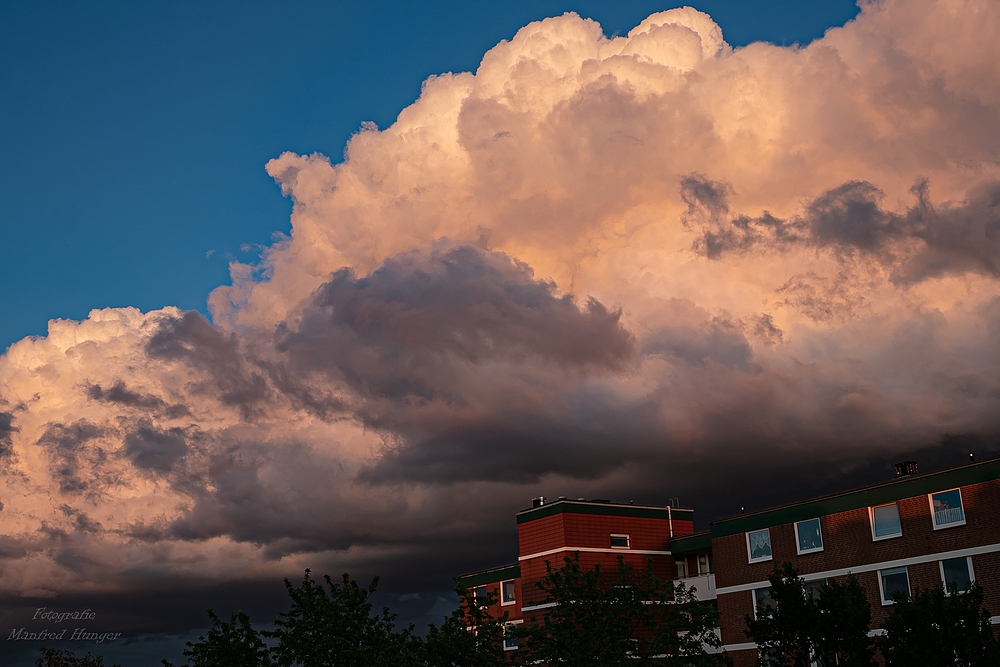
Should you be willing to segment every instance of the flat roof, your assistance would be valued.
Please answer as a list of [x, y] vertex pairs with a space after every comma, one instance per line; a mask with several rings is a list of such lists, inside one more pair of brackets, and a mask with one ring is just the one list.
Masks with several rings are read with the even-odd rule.
[[692, 534], [671, 538], [669, 543], [671, 553], [675, 556], [684, 556], [694, 554], [711, 552], [711, 536], [709, 530], [704, 530]]
[[1000, 456], [940, 470], [901, 476], [891, 480], [801, 501], [711, 521], [709, 530], [712, 538], [721, 537], [866, 507], [894, 502], [906, 498], [992, 480], [1000, 479]]
[[522, 510], [516, 514], [517, 523], [519, 524], [560, 513], [572, 513], [664, 519], [672, 518], [693, 521], [693, 509], [662, 506], [641, 505], [617, 503], [603, 500], [588, 500], [578, 499], [574, 500], [566, 498], [547, 503], [543, 505]]
[[463, 575], [456, 577], [456, 582], [460, 585], [466, 588], [470, 588], [491, 583], [497, 583], [502, 581], [520, 577], [520, 564], [514, 563]]

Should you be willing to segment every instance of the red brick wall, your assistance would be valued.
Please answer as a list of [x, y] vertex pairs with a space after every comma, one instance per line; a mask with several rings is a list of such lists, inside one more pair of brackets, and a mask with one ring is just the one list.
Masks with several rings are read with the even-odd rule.
[[[584, 570], [591, 570], [599, 562], [607, 575], [615, 578], [617, 570], [617, 557], [621, 556], [627, 564], [638, 570], [644, 570], [650, 555], [634, 553], [634, 550], [669, 551], [670, 525], [667, 519], [563, 512], [519, 524], [519, 550], [522, 557], [536, 553], [565, 548], [563, 552], [520, 561], [525, 606], [541, 603], [545, 595], [536, 585], [546, 574], [546, 560], [555, 568], [562, 568], [565, 556], [572, 556], [575, 549], [586, 548], [610, 549], [610, 534], [629, 534], [630, 548], [601, 553], [580, 552], [580, 563]], [[665, 579], [672, 579], [676, 572], [673, 557], [657, 555], [653, 557], [655, 574]], [[692, 534], [693, 521], [673, 520], [674, 536]]]
[[523, 603], [523, 596], [521, 588], [521, 578], [515, 579], [515, 593], [516, 601], [514, 604], [502, 605], [502, 600], [500, 586], [501, 582], [490, 583], [485, 585], [488, 592], [492, 593], [495, 601], [486, 611], [493, 618], [500, 619], [506, 611], [510, 621], [523, 618], [521, 611], [521, 607]]
[[[629, 534], [631, 548], [641, 550], [669, 550], [670, 525], [667, 519], [601, 515], [564, 512], [522, 523], [518, 525], [519, 554], [523, 556], [567, 546], [578, 548], [609, 548], [611, 533]], [[676, 537], [693, 533], [693, 522], [684, 520], [673, 520], [673, 532]]]

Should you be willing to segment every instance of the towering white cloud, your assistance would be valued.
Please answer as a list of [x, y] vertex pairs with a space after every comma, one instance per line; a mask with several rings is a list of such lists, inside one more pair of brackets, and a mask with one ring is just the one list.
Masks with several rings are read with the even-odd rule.
[[85, 322], [53, 321], [47, 337], [16, 342], [0, 360], [0, 477], [2, 587], [15, 594], [123, 585], [157, 576], [265, 576], [310, 562], [398, 564], [435, 553], [444, 539], [474, 554], [512, 511], [537, 492], [694, 493], [711, 513], [732, 500], [711, 488], [721, 479], [743, 499], [768, 497], [738, 472], [748, 462], [794, 486], [869, 466], [874, 458], [952, 441], [993, 444], [1000, 433], [1000, 297], [1000, 39], [1000, 8], [994, 2], [865, 2], [857, 19], [802, 48], [757, 44], [732, 50], [711, 18], [689, 7], [654, 14], [623, 37], [607, 38], [597, 23], [569, 14], [531, 24], [487, 53], [476, 73], [446, 74], [426, 80], [420, 98], [383, 131], [367, 126], [349, 141], [344, 162], [285, 153], [266, 167], [294, 203], [291, 236], [269, 248], [261, 268], [233, 265], [233, 282], [209, 297], [215, 323], [175, 309], [94, 311]]

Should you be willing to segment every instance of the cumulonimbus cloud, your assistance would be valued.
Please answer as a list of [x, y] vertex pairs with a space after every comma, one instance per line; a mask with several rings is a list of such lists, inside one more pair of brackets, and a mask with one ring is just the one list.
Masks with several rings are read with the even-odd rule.
[[[804, 47], [755, 44], [732, 50], [710, 17], [688, 7], [654, 14], [625, 36], [607, 38], [597, 23], [569, 14], [530, 24], [486, 54], [477, 72], [430, 77], [417, 100], [383, 131], [368, 124], [349, 141], [343, 162], [287, 153], [266, 167], [294, 204], [291, 235], [268, 249], [260, 266], [232, 265], [233, 282], [211, 294], [212, 322], [195, 312], [98, 309], [82, 322], [54, 320], [46, 337], [21, 340], [0, 357], [0, 497], [6, 542], [0, 556], [5, 592], [27, 595], [131, 585], [158, 577], [264, 577], [312, 563], [377, 564], [390, 574], [452, 543], [442, 573], [468, 553], [483, 559], [512, 512], [537, 493], [662, 498], [684, 493], [710, 512], [772, 498], [774, 489], [823, 485], [903, 451], [993, 446], [1000, 435], [1000, 299], [997, 294], [1000, 253], [1000, 39], [1000, 9], [993, 2], [865, 2], [857, 19]], [[761, 477], [785, 483], [756, 485], [744, 473], [751, 464]]]

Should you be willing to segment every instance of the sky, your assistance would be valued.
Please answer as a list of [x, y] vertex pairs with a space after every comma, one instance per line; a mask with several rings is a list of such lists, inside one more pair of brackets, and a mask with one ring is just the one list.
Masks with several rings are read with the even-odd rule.
[[711, 518], [888, 478], [894, 461], [914, 457], [926, 470], [1000, 452], [1000, 166], [1000, 7], [985, 1], [886, 0], [871, 4], [706, 2], [687, 9], [643, 2], [366, 4], [311, 3], [5, 4], [0, 10], [2, 152], [0, 373], [0, 628], [27, 626], [36, 607], [97, 609], [101, 630], [123, 632], [123, 640], [99, 650], [130, 665], [178, 659], [183, 641], [205, 625], [204, 609], [243, 609], [265, 624], [283, 605], [282, 579], [313, 571], [381, 577], [384, 600], [421, 625], [449, 612], [451, 576], [515, 559], [514, 513], [539, 494], [657, 503], [679, 496], [703, 528]]

